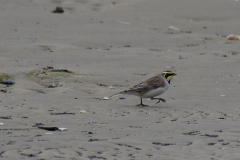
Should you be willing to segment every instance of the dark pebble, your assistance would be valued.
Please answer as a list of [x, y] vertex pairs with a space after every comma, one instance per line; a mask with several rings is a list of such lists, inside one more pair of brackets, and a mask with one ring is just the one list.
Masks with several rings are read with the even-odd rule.
[[222, 145], [229, 145], [229, 143], [222, 143]]
[[166, 143], [156, 142], [151, 143], [155, 145], [167, 146], [172, 145], [176, 145], [174, 144]]
[[53, 131], [60, 130], [56, 127], [38, 127], [39, 129], [43, 129], [49, 131]]
[[10, 80], [6, 80], [1, 83], [3, 84], [10, 85], [14, 85], [16, 83], [14, 81]]
[[0, 119], [11, 119], [11, 116], [7, 116], [5, 117], [0, 117]]
[[210, 145], [215, 145], [215, 143], [208, 143], [208, 145], [209, 145], [212, 146]]
[[53, 11], [51, 12], [54, 13], [64, 13], [64, 11], [62, 7], [55, 7], [57, 8]]
[[98, 84], [98, 86], [108, 87], [108, 85], [102, 84]]
[[69, 115], [70, 114], [75, 115], [75, 113], [70, 113], [65, 112], [61, 113], [51, 113], [51, 115]]

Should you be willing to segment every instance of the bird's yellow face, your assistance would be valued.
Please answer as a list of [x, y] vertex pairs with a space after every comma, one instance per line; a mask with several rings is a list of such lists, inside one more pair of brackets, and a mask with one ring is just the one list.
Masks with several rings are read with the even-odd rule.
[[171, 71], [164, 71], [163, 73], [162, 71], [162, 76], [164, 76], [169, 83], [170, 84], [171, 79], [172, 81], [173, 76], [178, 75], [176, 74]]

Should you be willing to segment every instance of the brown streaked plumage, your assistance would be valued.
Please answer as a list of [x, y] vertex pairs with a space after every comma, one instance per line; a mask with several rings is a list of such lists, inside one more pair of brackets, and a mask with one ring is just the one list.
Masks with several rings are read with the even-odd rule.
[[172, 79], [176, 74], [171, 71], [165, 71], [160, 75], [158, 75], [147, 80], [143, 82], [136, 85], [128, 90], [123, 91], [119, 93], [115, 94], [109, 97], [111, 97], [116, 96], [122, 94], [131, 94], [137, 96], [139, 96], [141, 100], [141, 103], [137, 106], [147, 106], [142, 103], [142, 98], [146, 98], [157, 99], [159, 100], [156, 104], [160, 102], [161, 101], [165, 102], [165, 100], [161, 98], [153, 98], [155, 97], [162, 94], [163, 93], [169, 88], [170, 83]]

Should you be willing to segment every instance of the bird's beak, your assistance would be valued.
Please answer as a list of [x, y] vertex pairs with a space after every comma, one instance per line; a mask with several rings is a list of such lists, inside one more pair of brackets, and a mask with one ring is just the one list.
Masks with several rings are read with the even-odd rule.
[[178, 74], [173, 73], [173, 77], [174, 76]]

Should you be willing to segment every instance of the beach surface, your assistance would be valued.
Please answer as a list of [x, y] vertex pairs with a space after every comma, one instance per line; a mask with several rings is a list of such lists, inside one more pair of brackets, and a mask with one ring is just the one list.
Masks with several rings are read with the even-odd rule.
[[[240, 41], [225, 39], [230, 34], [239, 35], [239, 8], [240, 2], [236, 0], [171, 0], [103, 0], [99, 1], [91, 0], [1, 0], [0, 13], [1, 20], [0, 35], [0, 74], [7, 73], [16, 84], [12, 85], [0, 84], [0, 104], [1, 108], [0, 117], [0, 159], [17, 159], [56, 160], [60, 159], [81, 160], [225, 160], [240, 160], [239, 148], [240, 144], [240, 107], [239, 103], [240, 79]], [[143, 101], [148, 107], [135, 106], [141, 102], [138, 96], [124, 95], [105, 100], [102, 99], [127, 89], [166, 70], [172, 70], [176, 75], [171, 82], [169, 90], [159, 97], [166, 99], [166, 103], [145, 99]], [[38, 128], [47, 127], [68, 128], [62, 131], [51, 131]], [[53, 12], [57, 7], [62, 7], [63, 13]], [[47, 71], [54, 70], [54, 79]]]

